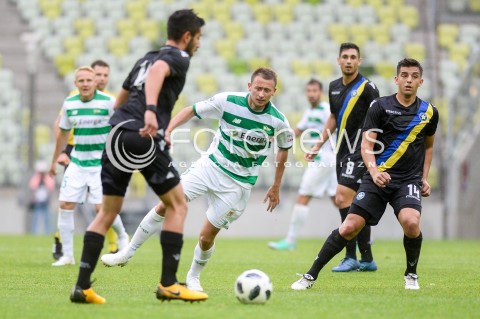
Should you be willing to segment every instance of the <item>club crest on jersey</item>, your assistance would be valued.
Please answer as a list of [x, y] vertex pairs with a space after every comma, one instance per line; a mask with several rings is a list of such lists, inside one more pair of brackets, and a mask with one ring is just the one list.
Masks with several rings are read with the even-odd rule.
[[428, 118], [427, 114], [424, 113], [420, 113], [419, 116], [422, 122], [424, 122], [428, 120]]
[[353, 96], [351, 97], [356, 97], [358, 93], [357, 94], [357, 90], [353, 90], [351, 95]]
[[360, 192], [356, 195], [356, 199], [358, 200], [362, 200], [365, 196], [365, 193], [364, 192]]

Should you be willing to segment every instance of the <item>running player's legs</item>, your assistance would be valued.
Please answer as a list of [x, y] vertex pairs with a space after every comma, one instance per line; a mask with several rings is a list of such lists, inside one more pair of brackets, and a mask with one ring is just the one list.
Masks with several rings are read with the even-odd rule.
[[[329, 196], [335, 195], [336, 183], [335, 171], [334, 167], [325, 167], [320, 163], [315, 162], [310, 164], [305, 171], [302, 178], [298, 193], [301, 195], [312, 197], [319, 198], [323, 197], [327, 192]], [[335, 182], [334, 189], [332, 194], [331, 188], [332, 180], [331, 182], [332, 174], [335, 179], [334, 182]]]

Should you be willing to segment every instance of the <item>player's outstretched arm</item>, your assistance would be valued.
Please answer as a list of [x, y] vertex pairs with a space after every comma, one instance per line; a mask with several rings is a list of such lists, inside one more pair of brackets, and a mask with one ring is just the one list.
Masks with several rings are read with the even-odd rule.
[[334, 114], [332, 113], [331, 113], [319, 138], [316, 143], [305, 155], [305, 160], [309, 161], [313, 161], [318, 154], [319, 151], [326, 141], [328, 141], [330, 137], [335, 131], [337, 127], [336, 119]]
[[276, 165], [274, 181], [272, 185], [268, 190], [266, 195], [264, 199], [264, 204], [268, 200], [268, 204], [267, 211], [272, 212], [275, 207], [280, 203], [280, 189], [283, 176], [285, 169], [285, 164], [288, 158], [288, 149], [283, 149], [279, 148], [276, 156], [275, 163]]
[[367, 130], [363, 134], [361, 146], [361, 152], [362, 158], [373, 180], [376, 185], [383, 188], [387, 186], [391, 179], [390, 175], [386, 172], [380, 172], [377, 167], [374, 152], [374, 145], [377, 141], [377, 132]]

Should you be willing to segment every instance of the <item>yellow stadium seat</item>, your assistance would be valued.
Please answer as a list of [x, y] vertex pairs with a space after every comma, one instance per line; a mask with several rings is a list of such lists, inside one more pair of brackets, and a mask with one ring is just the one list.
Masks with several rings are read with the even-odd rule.
[[70, 37], [65, 37], [64, 42], [64, 51], [68, 54], [74, 55], [75, 56], [79, 55], [84, 52], [83, 40], [81, 37], [77, 36], [68, 36]]
[[132, 175], [131, 177], [131, 181], [129, 187], [129, 191], [132, 196], [136, 198], [145, 198], [145, 197], [147, 193], [147, 184], [143, 176], [139, 171], [135, 171]]
[[380, 61], [374, 65], [375, 72], [386, 79], [391, 79], [395, 76], [396, 72], [395, 66], [394, 66], [392, 62], [388, 61]]
[[208, 20], [211, 16], [211, 13], [212, 9], [207, 3], [203, 2], [196, 2], [192, 4], [191, 7], [198, 15], [204, 19]]
[[346, 24], [340, 24], [334, 23], [329, 25], [328, 26], [328, 33], [330, 38], [334, 41], [339, 44], [341, 43], [348, 42], [349, 40], [349, 35], [348, 28]]
[[294, 73], [296, 75], [300, 78], [304, 80], [310, 78], [312, 74], [312, 70], [309, 61], [302, 59], [294, 59], [292, 62], [291, 66]]
[[276, 20], [284, 24], [287, 24], [292, 22], [294, 18], [294, 11], [291, 5], [287, 4], [276, 4], [278, 5], [273, 5], [273, 12]]
[[51, 128], [47, 125], [41, 124], [37, 124], [35, 128], [35, 133], [34, 142], [37, 147], [39, 146], [48, 144], [51, 140]]
[[218, 89], [218, 83], [216, 78], [213, 74], [207, 73], [203, 74], [199, 74], [195, 80], [198, 88], [202, 93], [209, 95], [211, 95], [216, 93]]
[[146, 7], [146, 2], [135, 0], [129, 0], [125, 5], [125, 7], [128, 17], [138, 22], [141, 21], [146, 18], [147, 14]]
[[455, 43], [457, 44], [451, 46], [449, 49], [449, 59], [457, 63], [461, 71], [464, 71], [467, 65], [468, 60], [471, 49], [470, 45], [465, 43]]
[[218, 55], [227, 60], [233, 58], [235, 55], [236, 48], [235, 43], [236, 42], [229, 39], [220, 39], [216, 41], [215, 42], [215, 48]]
[[334, 72], [333, 65], [331, 61], [317, 59], [312, 62], [312, 67], [314, 71], [321, 79], [325, 79], [330, 78], [333, 76]]
[[269, 62], [267, 58], [261, 57], [256, 57], [258, 58], [253, 58], [248, 60], [247, 63], [250, 70], [252, 72], [258, 68], [261, 67], [269, 67]]
[[388, 4], [393, 7], [396, 11], [400, 10], [404, 10], [403, 9], [405, 5], [405, 1], [403, 0], [388, 0]]
[[109, 50], [113, 55], [117, 57], [122, 57], [129, 53], [128, 41], [126, 38], [120, 37], [111, 37], [113, 38], [109, 38], [107, 42], [107, 46]]
[[223, 26], [225, 33], [227, 38], [234, 41], [238, 41], [244, 37], [244, 29], [242, 24], [238, 22], [232, 22], [226, 23]]
[[138, 23], [135, 20], [127, 18], [125, 19], [119, 19], [116, 24], [116, 27], [119, 35], [127, 40], [129, 40], [137, 35], [137, 27]]
[[366, 0], [366, 3], [371, 6], [375, 8], [376, 9], [381, 8], [379, 7], [383, 6], [383, 0]]
[[399, 17], [399, 21], [404, 24], [413, 29], [417, 28], [419, 23], [419, 13], [417, 8], [413, 6], [403, 6], [401, 9], [397, 10]]
[[54, 63], [60, 76], [64, 76], [69, 73], [75, 70], [76, 62], [75, 56], [74, 56], [70, 54], [61, 54], [54, 57]]
[[364, 3], [364, 1], [362, 0], [346, 0], [347, 5], [348, 5], [355, 8], [362, 6]]
[[424, 43], [418, 42], [410, 42], [405, 44], [404, 49], [404, 50], [406, 57], [413, 58], [419, 61], [420, 62], [424, 62], [426, 58], [426, 49]]
[[459, 32], [459, 26], [456, 24], [451, 23], [453, 24], [442, 24], [438, 25], [437, 29], [438, 41], [439, 46], [444, 47], [442, 48], [447, 48], [456, 43], [458, 34]]
[[39, 3], [43, 15], [51, 20], [55, 19], [61, 16], [62, 10], [61, 5], [62, 1], [60, 0], [41, 0]]
[[396, 23], [397, 20], [395, 8], [391, 6], [382, 6], [378, 8], [377, 9], [377, 15], [380, 22], [382, 24], [389, 27]]
[[96, 32], [96, 27], [95, 23], [92, 19], [88, 18], [79, 18], [74, 21], [74, 27], [77, 34], [79, 36], [83, 39], [85, 39], [89, 37], [92, 37]]
[[369, 30], [369, 26], [368, 26], [364, 24], [353, 24], [349, 26], [349, 29], [350, 39], [360, 47], [361, 47], [368, 41], [370, 37]]
[[390, 31], [390, 27], [382, 24], [376, 24], [369, 27], [370, 35], [372, 40], [376, 42], [378, 44], [386, 44], [390, 42], [391, 42]]
[[230, 22], [232, 20], [231, 15], [231, 7], [232, 6], [227, 3], [223, 2], [219, 2], [211, 5], [211, 9], [212, 17], [222, 24]]
[[476, 0], [470, 0], [469, 3], [469, 8], [474, 12], [480, 12], [480, 1]]
[[260, 23], [264, 24], [269, 23], [272, 19], [272, 13], [271, 6], [261, 3], [256, 3], [251, 6], [253, 6], [252, 10], [256, 20]]
[[139, 22], [138, 26], [140, 35], [141, 35], [146, 38], [151, 42], [161, 42], [161, 37], [163, 32], [164, 38], [166, 38], [166, 26], [163, 24], [153, 19], [146, 19], [148, 20], [143, 20]]

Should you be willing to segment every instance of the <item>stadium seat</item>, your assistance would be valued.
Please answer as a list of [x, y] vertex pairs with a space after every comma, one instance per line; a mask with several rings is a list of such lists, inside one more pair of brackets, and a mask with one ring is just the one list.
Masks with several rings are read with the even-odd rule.
[[309, 61], [303, 59], [299, 59], [297, 58], [292, 61], [291, 66], [292, 64], [292, 69], [295, 75], [303, 80], [306, 80], [312, 76], [312, 70]]
[[77, 35], [83, 39], [85, 39], [92, 36], [96, 34], [96, 28], [95, 23], [92, 19], [88, 18], [79, 18], [74, 21], [74, 28], [76, 32]]
[[314, 71], [322, 80], [327, 78], [331, 78], [333, 76], [334, 72], [333, 68], [334, 64], [330, 61], [326, 60], [317, 59], [312, 61], [312, 67]]
[[55, 34], [60, 36], [63, 37], [70, 36], [74, 35], [73, 21], [68, 18], [64, 17], [60, 17], [52, 21], [52, 29], [55, 33]]
[[128, 41], [129, 40], [137, 35], [137, 30], [138, 22], [132, 19], [126, 18], [117, 21], [116, 24], [117, 31], [119, 35], [120, 36], [124, 38]]
[[469, 23], [460, 25], [459, 36], [459, 40], [460, 42], [469, 44], [473, 46], [477, 44], [479, 42], [480, 38], [480, 27], [478, 24]]
[[72, 71], [75, 70], [76, 65], [76, 61], [75, 56], [68, 54], [61, 54], [54, 57], [54, 63], [60, 76], [64, 77], [63, 76]]
[[381, 76], [386, 79], [393, 79], [395, 75], [396, 71], [395, 67], [391, 61], [379, 61], [381, 62], [377, 62], [374, 66], [375, 71]]
[[397, 11], [399, 16], [399, 21], [412, 29], [416, 29], [418, 27], [419, 23], [419, 14], [418, 10], [415, 6], [407, 5], [408, 6], [404, 6], [399, 10]]
[[128, 41], [126, 38], [122, 37], [112, 37], [107, 40], [107, 47], [112, 54], [117, 57], [122, 57], [129, 53]]
[[377, 15], [373, 7], [371, 6], [363, 5], [358, 7], [357, 7], [355, 11], [357, 16], [356, 19], [359, 23], [368, 25], [372, 25], [378, 23], [378, 20]]
[[368, 40], [369, 42], [370, 35], [368, 31], [369, 30], [369, 26], [364, 24], [353, 24], [349, 25], [349, 32], [351, 41], [355, 43], [360, 47], [362, 47]]
[[138, 0], [133, 1], [131, 0], [126, 2], [125, 7], [125, 11], [127, 12], [127, 16], [131, 19], [138, 23], [139, 22], [145, 19], [147, 15], [146, 8], [146, 2]]
[[391, 37], [395, 42], [406, 43], [411, 40], [411, 32], [410, 28], [406, 25], [402, 23], [397, 23], [393, 25], [392, 26], [390, 30]]
[[382, 24], [387, 27], [390, 27], [397, 22], [397, 18], [395, 8], [391, 6], [382, 6], [376, 9], [378, 18], [381, 24]]
[[147, 19], [141, 21], [138, 25], [139, 30], [139, 34], [147, 39], [152, 43], [161, 43], [165, 41], [167, 37], [166, 34], [166, 26], [164, 22], [160, 22], [156, 20], [152, 19]]
[[199, 90], [204, 94], [209, 95], [217, 94], [218, 86], [217, 80], [213, 74], [206, 73], [204, 74], [200, 74], [200, 75], [196, 77], [195, 81]]
[[404, 50], [406, 57], [414, 58], [415, 59], [422, 63], [425, 62], [426, 56], [426, 49], [424, 43], [420, 42], [409, 42], [405, 44], [404, 49]]
[[83, 40], [81, 37], [77, 36], [72, 36], [70, 37], [65, 37], [64, 40], [64, 52], [71, 55], [75, 56], [80, 54], [84, 51]]
[[259, 23], [265, 24], [269, 23], [272, 19], [272, 12], [271, 7], [266, 4], [260, 3], [257, 3], [253, 4], [253, 13], [255, 17], [256, 21], [261, 22]]
[[292, 22], [294, 19], [294, 14], [293, 9], [290, 4], [281, 3], [283, 4], [278, 4], [273, 6], [273, 13], [276, 20], [277, 21], [284, 24], [288, 24]]
[[250, 72], [252, 72], [256, 69], [260, 67], [269, 67], [269, 62], [267, 58], [263, 57], [258, 57], [250, 59], [247, 62], [249, 69]]
[[233, 41], [238, 41], [244, 37], [244, 32], [242, 24], [238, 22], [233, 21], [228, 23], [223, 24], [224, 31], [227, 38]]
[[440, 47], [447, 48], [456, 43], [458, 34], [459, 32], [459, 26], [456, 24], [451, 23], [453, 24], [439, 24], [437, 27], [438, 43]]
[[344, 43], [349, 41], [349, 34], [347, 25], [345, 24], [333, 23], [335, 24], [330, 24], [328, 27], [328, 33], [330, 38], [338, 44]]
[[61, 4], [61, 0], [40, 0], [39, 2], [41, 10], [42, 11], [44, 16], [52, 20], [57, 18], [61, 16], [62, 11]]
[[235, 42], [235, 41], [228, 39], [220, 39], [216, 41], [215, 42], [215, 48], [218, 55], [227, 60], [234, 57], [236, 49]]
[[377, 24], [370, 26], [369, 30], [371, 39], [379, 44], [384, 45], [391, 42], [390, 31], [390, 26], [381, 24]]
[[469, 0], [469, 6], [470, 10], [471, 10], [476, 13], [480, 12], [480, 2], [477, 0]]
[[364, 4], [364, 0], [346, 0], [346, 2], [350, 7], [357, 8], [363, 5]]

